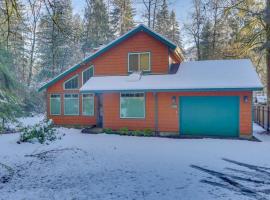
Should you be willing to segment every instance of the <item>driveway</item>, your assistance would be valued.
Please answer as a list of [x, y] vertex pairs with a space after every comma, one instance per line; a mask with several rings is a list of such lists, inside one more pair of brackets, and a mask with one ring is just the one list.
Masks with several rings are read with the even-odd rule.
[[0, 199], [6, 200], [13, 199], [62, 199], [89, 199], [94, 200], [115, 199], [119, 200], [130, 199], [145, 199], [149, 200], [166, 199], [170, 200], [175, 199], [185, 200], [190, 199], [241, 199], [245, 200], [252, 199], [270, 199], [270, 139], [269, 135], [257, 134], [262, 131], [259, 127], [255, 126], [254, 131], [264, 142], [256, 142], [241, 140], [217, 139], [177, 139], [122, 136], [101, 134], [95, 135], [83, 134], [77, 129], [58, 128], [59, 132], [64, 135], [61, 139], [46, 145], [25, 143], [17, 145], [19, 134], [0, 135]]

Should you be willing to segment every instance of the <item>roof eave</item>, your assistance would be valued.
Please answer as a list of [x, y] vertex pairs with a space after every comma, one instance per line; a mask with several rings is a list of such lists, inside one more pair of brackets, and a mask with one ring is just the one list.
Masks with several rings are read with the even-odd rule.
[[198, 91], [196, 92], [219, 91], [259, 91], [263, 89], [263, 87], [244, 87], [242, 88], [196, 88], [178, 89], [124, 89], [106, 90], [80, 90], [80, 93], [101, 93], [118, 92], [178, 92], [191, 92]]

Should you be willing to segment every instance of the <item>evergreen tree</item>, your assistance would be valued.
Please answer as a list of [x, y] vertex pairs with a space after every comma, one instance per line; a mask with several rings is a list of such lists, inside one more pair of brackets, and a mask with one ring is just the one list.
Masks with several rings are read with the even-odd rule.
[[112, 36], [112, 32], [110, 28], [109, 17], [107, 9], [105, 4], [103, 0], [86, 0], [86, 5], [84, 19], [84, 29], [83, 42], [82, 49], [84, 53], [84, 55], [91, 52], [93, 48], [95, 48], [106, 43], [111, 40]]
[[170, 36], [169, 29], [170, 31], [170, 17], [167, 2], [167, 0], [163, 0], [163, 3], [160, 9], [157, 14], [156, 21], [157, 19], [156, 23], [155, 30], [162, 35], [169, 38]]
[[63, 71], [70, 65], [72, 64], [74, 52], [72, 37], [72, 15], [71, 0], [53, 0], [51, 3], [50, 9], [47, 9], [47, 12], [41, 18], [39, 26], [38, 39], [38, 51], [41, 69], [39, 77], [46, 78], [51, 78]]
[[211, 54], [212, 56], [211, 48], [212, 50], [211, 35], [211, 24], [208, 20], [204, 25], [202, 29], [201, 36], [200, 46], [201, 50], [201, 59], [204, 60], [210, 59]]
[[174, 10], [172, 10], [170, 14], [170, 23], [169, 36], [168, 38], [175, 43], [180, 47], [182, 47], [182, 43], [180, 34], [180, 30], [178, 21], [176, 20], [176, 16]]
[[20, 99], [16, 93], [17, 93], [16, 82], [14, 76], [9, 69], [14, 65], [12, 57], [12, 54], [7, 51], [4, 47], [0, 45], [0, 117], [1, 121], [0, 126], [0, 134], [4, 128], [5, 130], [5, 122], [12, 120], [14, 120], [17, 114], [20, 113], [21, 109], [20, 110], [21, 104]]
[[115, 36], [123, 35], [123, 34], [129, 30], [134, 27], [134, 14], [135, 12], [133, 8], [132, 9], [131, 1], [129, 0], [113, 0], [112, 5], [113, 3], [113, 9], [111, 13], [111, 24], [113, 28], [113, 30], [112, 30]]
[[26, 70], [27, 60], [26, 62], [25, 34], [27, 31], [24, 22], [25, 18], [24, 17], [24, 6], [16, 0], [12, 1], [0, 1], [0, 25], [1, 23], [0, 31], [1, 35], [0, 36], [0, 45], [4, 48], [10, 53], [14, 63], [9, 70], [14, 71], [16, 76], [17, 80], [20, 80], [23, 84], [26, 79]]

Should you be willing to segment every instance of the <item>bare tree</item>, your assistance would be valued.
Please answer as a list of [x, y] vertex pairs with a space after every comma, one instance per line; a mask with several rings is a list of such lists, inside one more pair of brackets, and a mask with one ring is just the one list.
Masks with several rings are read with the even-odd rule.
[[36, 44], [37, 29], [38, 23], [40, 19], [41, 14], [42, 0], [28, 0], [29, 5], [30, 9], [30, 15], [28, 19], [29, 23], [30, 37], [30, 53], [29, 68], [27, 81], [27, 85], [29, 86], [32, 80], [33, 72], [34, 59]]
[[270, 103], [270, 0], [266, 0], [266, 6], [264, 14], [265, 15], [264, 20], [265, 24], [266, 40], [266, 46], [265, 44], [266, 50], [266, 58], [267, 68], [266, 66], [267, 72], [267, 89], [268, 103]]
[[191, 16], [192, 16], [192, 20], [190, 23], [186, 24], [184, 24], [184, 28], [189, 35], [193, 38], [193, 41], [196, 47], [197, 55], [197, 59], [200, 60], [201, 58], [201, 49], [200, 44], [202, 28], [203, 28], [204, 16], [204, 6], [202, 0], [193, 0], [193, 10]]
[[144, 16], [146, 19], [148, 27], [153, 28], [151, 29], [155, 29], [156, 17], [157, 12], [160, 7], [162, 3], [162, 0], [142, 0], [142, 2], [145, 8], [145, 11]]

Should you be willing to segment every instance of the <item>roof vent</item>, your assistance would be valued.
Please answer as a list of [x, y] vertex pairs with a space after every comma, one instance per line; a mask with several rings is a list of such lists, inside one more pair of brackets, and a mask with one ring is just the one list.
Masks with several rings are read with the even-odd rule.
[[130, 82], [135, 82], [140, 80], [142, 75], [142, 72], [141, 71], [138, 71], [134, 72], [127, 77], [127, 81]]

